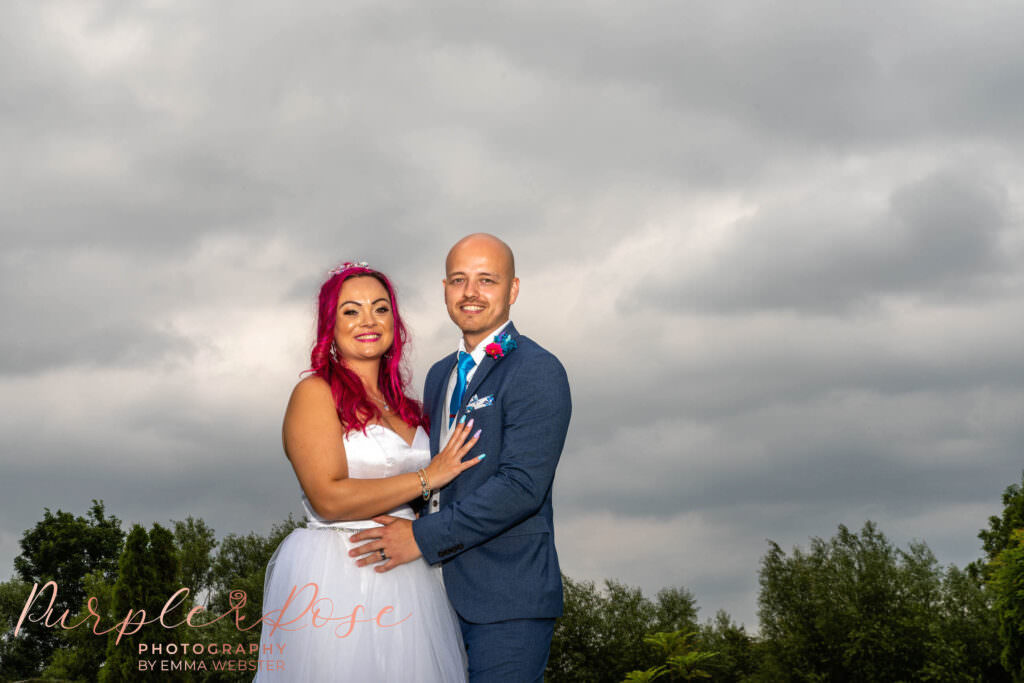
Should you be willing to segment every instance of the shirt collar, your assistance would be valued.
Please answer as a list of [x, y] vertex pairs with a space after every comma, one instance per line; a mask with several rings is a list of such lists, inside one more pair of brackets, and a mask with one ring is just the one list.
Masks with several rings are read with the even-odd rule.
[[[511, 322], [510, 318], [509, 320], [483, 337], [482, 341], [475, 347], [471, 354], [475, 364], [474, 367], [478, 366], [481, 362], [485, 354], [485, 349], [490, 340], [501, 333]], [[464, 337], [460, 336], [459, 341], [459, 351], [463, 352], [467, 351]]]

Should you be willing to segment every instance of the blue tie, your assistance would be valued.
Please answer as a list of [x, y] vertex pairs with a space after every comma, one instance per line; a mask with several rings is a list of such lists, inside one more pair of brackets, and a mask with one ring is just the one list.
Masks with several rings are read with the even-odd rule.
[[449, 426], [450, 428], [459, 410], [467, 385], [467, 375], [469, 371], [475, 364], [471, 354], [463, 351], [459, 351], [458, 355], [457, 382], [451, 400], [449, 415]]

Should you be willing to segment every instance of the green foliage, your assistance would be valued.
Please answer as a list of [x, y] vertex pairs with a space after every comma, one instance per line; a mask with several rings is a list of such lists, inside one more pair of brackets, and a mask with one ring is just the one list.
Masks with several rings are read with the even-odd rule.
[[962, 571], [954, 566], [948, 567], [942, 579], [941, 600], [933, 616], [927, 661], [921, 672], [921, 680], [934, 681], [979, 681], [992, 682], [1009, 680], [999, 661], [996, 614], [992, 607], [992, 591], [987, 590], [977, 565], [970, 565]]
[[55, 515], [46, 507], [43, 521], [24, 533], [21, 542], [22, 552], [14, 561], [15, 570], [21, 579], [28, 582], [56, 581], [60, 589], [57, 605], [61, 610], [79, 604], [85, 596], [81, 581], [86, 574], [99, 569], [110, 579], [116, 574], [118, 558], [124, 537], [118, 517], [106, 517], [103, 503], [94, 500], [86, 518], [80, 517], [58, 510]]
[[694, 631], [686, 632], [680, 630], [672, 632], [658, 632], [645, 637], [643, 642], [654, 647], [658, 654], [665, 659], [666, 664], [650, 668], [644, 671], [630, 671], [624, 681], [647, 681], [654, 680], [668, 674], [672, 681], [683, 680], [687, 681], [702, 678], [710, 678], [711, 674], [701, 666], [719, 655], [715, 652], [704, 652], [695, 650], [690, 640], [698, 633]]
[[765, 642], [762, 676], [779, 681], [848, 681], [979, 680], [992, 664], [968, 648], [984, 637], [987, 621], [976, 612], [984, 610], [985, 600], [979, 584], [960, 572], [942, 570], [925, 543], [912, 543], [907, 551], [894, 548], [872, 522], [867, 523], [858, 535], [840, 525], [838, 534], [829, 541], [813, 538], [809, 553], [796, 548], [790, 558], [773, 542], [762, 562], [759, 600], [762, 632]]
[[[913, 543], [906, 549], [895, 549], [871, 521], [857, 534], [842, 526], [831, 540], [812, 539], [809, 548], [788, 554], [772, 541], [759, 571], [761, 636], [754, 638], [722, 612], [698, 628], [694, 596], [682, 588], [664, 589], [651, 601], [637, 588], [606, 580], [600, 588], [564, 577], [565, 613], [556, 626], [545, 680], [587, 682], [704, 680], [727, 683], [794, 681], [951, 681], [966, 683], [1024, 681], [1024, 482], [1005, 489], [1002, 515], [989, 518], [989, 527], [980, 533], [987, 559], [964, 568], [940, 567], [925, 543]], [[136, 641], [247, 644], [258, 638], [266, 564], [279, 544], [298, 524], [290, 517], [266, 534], [227, 535], [220, 543], [202, 519], [173, 522], [173, 533], [157, 524], [148, 532], [136, 524], [126, 542], [118, 518], [106, 516], [102, 503], [95, 501], [86, 518], [46, 510], [44, 519], [24, 534], [15, 579], [0, 584], [0, 628], [10, 635], [34, 583], [55, 580], [60, 588], [53, 616], [69, 611], [68, 623], [80, 621], [88, 596], [94, 596], [104, 629], [123, 619], [129, 609], [144, 610], [151, 619], [181, 586], [189, 587], [192, 597], [173, 614], [178, 622], [194, 602], [208, 609], [195, 620], [202, 623], [229, 612], [243, 591], [246, 601], [240, 628], [232, 615], [206, 627], [168, 629], [152, 624], [113, 647], [91, 632], [92, 620], [76, 629], [47, 628], [29, 621], [18, 638], [0, 636], [0, 682], [41, 676], [62, 681], [138, 680]], [[199, 681], [248, 680], [252, 672], [209, 672], [176, 675]], [[159, 672], [152, 680], [174, 680], [172, 673]]]
[[655, 667], [644, 670], [636, 670], [628, 672], [624, 680], [625, 683], [647, 683], [658, 679], [668, 673], [668, 667], [664, 665]]
[[989, 520], [989, 528], [981, 530], [978, 535], [982, 541], [987, 560], [991, 562], [1005, 549], [1011, 545], [1011, 536], [1015, 530], [1024, 528], [1024, 471], [1022, 471], [1022, 479], [1020, 484], [1011, 484], [1004, 492], [1002, 496], [1003, 511], [1001, 517], [991, 516]]
[[23, 636], [16, 638], [12, 635], [33, 585], [20, 579], [14, 578], [0, 584], [0, 680], [6, 680], [24, 676], [24, 672], [37, 670], [40, 654], [34, 643]]
[[[107, 516], [102, 503], [95, 500], [86, 518], [46, 509], [44, 519], [22, 536], [22, 554], [14, 561], [19, 577], [0, 584], [0, 681], [46, 676], [48, 680], [94, 682], [139, 680], [137, 643], [164, 644], [175, 642], [248, 644], [258, 638], [265, 567], [276, 547], [299, 524], [290, 517], [273, 528], [268, 536], [228, 534], [217, 553], [214, 532], [201, 518], [173, 522], [173, 532], [156, 523], [149, 531], [135, 524], [126, 538], [119, 519]], [[90, 595], [100, 619], [100, 630], [108, 630], [133, 610], [133, 620], [156, 618], [170, 597], [182, 587], [189, 588], [192, 596], [168, 615], [171, 624], [182, 620], [197, 597], [205, 595], [210, 603], [207, 613], [194, 617], [194, 623], [205, 623], [231, 610], [231, 591], [246, 592], [245, 631], [238, 631], [232, 615], [204, 628], [165, 628], [159, 624], [147, 624], [136, 635], [127, 635], [136, 628], [130, 625], [121, 641], [115, 645], [116, 631], [104, 637], [94, 634], [95, 616], [83, 621]], [[51, 628], [26, 620], [17, 639], [11, 636], [34, 583], [42, 584], [53, 579], [59, 588], [51, 620], [68, 611], [67, 624], [84, 623], [73, 629]], [[218, 681], [251, 680], [252, 672], [159, 672], [153, 679]], [[40, 615], [42, 607], [38, 605], [33, 614]]]
[[[76, 629], [60, 630], [57, 634], [61, 644], [55, 651], [43, 673], [44, 678], [94, 683], [97, 679], [100, 668], [106, 659], [105, 641], [91, 630], [95, 620], [92, 620]], [[94, 597], [95, 610], [101, 615], [101, 630], [108, 628], [116, 622], [112, 608], [114, 584], [101, 571], [93, 571], [82, 580], [86, 596]], [[75, 623], [81, 618], [79, 615], [86, 613], [84, 604], [76, 616]]]
[[631, 671], [653, 668], [665, 662], [642, 640], [646, 634], [658, 631], [693, 630], [696, 626], [696, 609], [694, 597], [686, 590], [679, 588], [665, 589], [659, 592], [654, 602], [644, 597], [640, 589], [629, 587], [614, 581], [605, 581], [603, 590], [598, 590], [592, 582], [577, 582], [563, 575], [565, 612], [556, 624], [545, 680], [590, 682], [621, 681]]
[[221, 541], [219, 550], [212, 564], [211, 583], [215, 592], [211, 604], [211, 610], [218, 615], [230, 609], [230, 595], [232, 591], [245, 591], [246, 605], [243, 612], [246, 618], [243, 627], [252, 624], [262, 616], [262, 606], [265, 572], [268, 562], [276, 549], [289, 533], [302, 525], [290, 516], [286, 520], [273, 526], [269, 535], [265, 537], [253, 532], [244, 536], [229, 534]]
[[688, 651], [691, 647], [690, 640], [697, 632], [685, 632], [680, 630], [672, 632], [659, 632], [644, 637], [643, 641], [648, 644], [654, 646], [660, 656], [665, 658], [669, 658]]
[[746, 633], [745, 628], [732, 622], [728, 614], [720, 609], [714, 618], [701, 626], [698, 642], [701, 650], [719, 653], [714, 659], [704, 662], [702, 666], [716, 683], [737, 683], [748, 680], [759, 670], [761, 655], [760, 643]]
[[166, 601], [176, 589], [173, 582], [178, 571], [171, 532], [158, 523], [149, 534], [138, 524], [134, 524], [129, 532], [118, 568], [118, 581], [114, 584], [113, 609], [120, 620], [132, 615], [128, 624], [108, 635], [106, 642], [106, 661], [99, 673], [100, 683], [119, 683], [138, 679], [137, 657], [138, 643], [170, 643], [172, 634], [160, 626], [137, 629], [135, 625], [158, 614]]
[[1002, 644], [1001, 661], [1004, 667], [1010, 672], [1015, 683], [1024, 682], [1024, 527], [1012, 531], [1006, 547], [1002, 549], [992, 561], [991, 586], [995, 594], [994, 606], [998, 619], [1000, 640]]
[[998, 639], [1001, 644], [1000, 661], [1014, 682], [1024, 681], [1024, 471], [1021, 484], [1009, 485], [1002, 495], [1003, 512], [1000, 517], [993, 516], [989, 518], [989, 528], [979, 532], [988, 561], [977, 573], [984, 575], [992, 595], [993, 614], [997, 622]]
[[674, 675], [674, 678], [681, 680], [692, 680], [700, 678], [710, 678], [711, 676], [702, 666], [710, 659], [716, 657], [718, 653], [710, 652], [702, 652], [693, 651], [671, 657], [667, 660], [671, 671]]
[[[118, 518], [106, 516], [103, 503], [95, 500], [85, 518], [58, 510], [55, 514], [47, 508], [43, 519], [23, 534], [21, 541], [22, 552], [13, 562], [19, 578], [30, 585], [36, 583], [41, 590], [46, 581], [56, 581], [58, 592], [53, 608], [53, 616], [58, 619], [64, 612], [75, 613], [86, 597], [83, 582], [88, 573], [98, 572], [107, 579], [114, 579], [124, 536]], [[0, 640], [0, 658], [5, 676], [26, 678], [38, 675], [61, 642], [55, 630], [26, 620], [19, 637]], [[22, 599], [23, 606], [27, 593]]]
[[[210, 583], [213, 592], [208, 611], [214, 616], [225, 614], [231, 609], [233, 600], [238, 601], [244, 592], [245, 607], [239, 610], [244, 620], [237, 626], [234, 615], [193, 632], [192, 639], [196, 642], [238, 645], [258, 640], [261, 628], [256, 624], [262, 615], [263, 590], [266, 567], [274, 552], [287, 535], [302, 524], [289, 516], [286, 520], [273, 526], [270, 533], [265, 537], [255, 533], [243, 535], [229, 534], [223, 539], [211, 564]], [[251, 680], [252, 673], [210, 671], [202, 673], [199, 680], [212, 682]], [[197, 622], [207, 621], [198, 617]]]
[[174, 540], [177, 551], [179, 572], [178, 583], [179, 587], [187, 587], [190, 591], [190, 603], [205, 604], [208, 593], [212, 586], [213, 572], [213, 551], [217, 545], [214, 532], [202, 519], [195, 519], [190, 515], [185, 521], [174, 521]]

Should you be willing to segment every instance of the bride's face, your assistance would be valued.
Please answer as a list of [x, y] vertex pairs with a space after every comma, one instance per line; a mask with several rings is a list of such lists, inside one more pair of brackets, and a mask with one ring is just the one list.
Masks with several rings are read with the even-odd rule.
[[366, 360], [379, 358], [392, 346], [394, 335], [394, 321], [391, 302], [385, 288], [374, 276], [351, 277], [343, 283], [339, 293], [334, 338], [342, 358], [352, 360]]

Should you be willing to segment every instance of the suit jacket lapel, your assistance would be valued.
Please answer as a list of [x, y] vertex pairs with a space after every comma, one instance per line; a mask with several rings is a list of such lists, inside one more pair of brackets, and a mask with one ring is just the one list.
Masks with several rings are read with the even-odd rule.
[[457, 354], [453, 353], [441, 360], [449, 367], [443, 375], [434, 391], [433, 409], [430, 416], [431, 420], [431, 431], [430, 438], [432, 455], [440, 452], [440, 435], [448, 418], [448, 407], [445, 400], [451, 373], [457, 363]]
[[464, 410], [469, 400], [474, 394], [479, 386], [496, 364], [495, 360], [489, 356], [485, 356], [480, 365], [475, 372], [472, 380], [467, 387], [461, 401], [460, 410]]
[[[497, 363], [498, 360], [488, 355], [485, 355], [474, 375], [472, 380], [464, 393], [461, 405], [459, 410], [464, 410], [466, 405], [469, 400], [475, 393], [477, 389]], [[504, 331], [508, 333], [515, 340], [519, 335], [511, 321]], [[491, 340], [486, 340], [486, 343], [491, 343]]]

